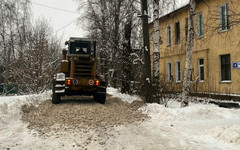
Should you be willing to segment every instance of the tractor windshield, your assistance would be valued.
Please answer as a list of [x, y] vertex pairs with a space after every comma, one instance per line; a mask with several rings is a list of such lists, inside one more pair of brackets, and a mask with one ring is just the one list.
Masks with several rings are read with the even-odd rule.
[[78, 42], [71, 42], [70, 45], [70, 53], [73, 54], [91, 54], [91, 42], [87, 42], [82, 41]]

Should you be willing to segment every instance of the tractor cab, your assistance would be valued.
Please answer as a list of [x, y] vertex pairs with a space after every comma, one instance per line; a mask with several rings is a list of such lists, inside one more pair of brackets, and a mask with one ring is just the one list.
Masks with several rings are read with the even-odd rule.
[[71, 37], [70, 40], [65, 43], [67, 46], [68, 44], [68, 54], [74, 54], [89, 55], [93, 55], [91, 56], [95, 57], [96, 47], [96, 42], [86, 38], [79, 38]]

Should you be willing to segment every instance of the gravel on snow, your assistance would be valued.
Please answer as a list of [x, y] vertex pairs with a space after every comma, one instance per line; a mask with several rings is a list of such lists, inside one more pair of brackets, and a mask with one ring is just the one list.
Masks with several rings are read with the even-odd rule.
[[62, 130], [67, 131], [73, 131], [77, 129], [81, 130], [85, 133], [89, 131], [89, 130], [93, 130], [98, 128], [105, 129], [116, 126], [120, 125], [129, 124], [134, 122], [143, 121], [149, 117], [141, 113], [138, 109], [145, 103], [141, 101], [136, 101], [130, 104], [126, 102], [121, 101], [121, 99], [107, 95], [106, 103], [104, 105], [94, 102], [91, 97], [81, 97], [81, 100], [71, 99], [64, 99], [61, 104], [55, 105], [51, 103], [51, 100], [47, 100], [41, 103], [37, 106], [29, 105], [22, 105], [22, 120], [28, 124], [28, 128], [32, 130], [38, 131], [40, 136], [52, 136], [47, 134], [52, 131], [57, 132]]

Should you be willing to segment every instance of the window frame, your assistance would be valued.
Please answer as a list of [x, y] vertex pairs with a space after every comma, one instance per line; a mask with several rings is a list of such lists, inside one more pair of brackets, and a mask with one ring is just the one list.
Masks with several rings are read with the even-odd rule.
[[[175, 64], [175, 72], [176, 80], [177, 84], [179, 82], [181, 82], [181, 64], [180, 60], [177, 60]], [[179, 67], [178, 65], [179, 63]]]
[[[231, 66], [231, 55], [229, 54], [222, 54], [224, 55], [220, 55], [220, 82], [224, 82], [222, 83], [227, 82], [232, 82], [232, 78], [231, 75], [232, 77]], [[229, 56], [229, 64], [224, 64], [225, 66], [228, 65], [229, 70], [227, 71], [230, 71], [230, 76], [229, 74], [230, 79], [223, 79], [223, 72], [222, 68], [223, 70], [222, 57], [225, 56]]]
[[179, 44], [181, 40], [181, 31], [180, 22], [178, 21], [179, 22], [175, 22], [175, 44]]
[[[204, 63], [204, 61], [205, 63], [204, 58], [198, 58], [198, 70], [199, 82], [204, 82], [205, 78], [205, 72]], [[203, 79], [201, 79], [201, 68], [203, 68]], [[203, 64], [200, 64], [200, 60], [203, 60]]]
[[[230, 30], [230, 26], [229, 11], [229, 3], [227, 2], [224, 3], [218, 6], [218, 22], [219, 20], [218, 27], [219, 25], [218, 30], [220, 32], [224, 32]], [[223, 18], [223, 15], [222, 11], [223, 13], [222, 9], [225, 8], [225, 11], [224, 9], [225, 14], [224, 15], [225, 15]], [[223, 22], [225, 22], [224, 26], [223, 27]], [[225, 27], [224, 29], [222, 28]], [[223, 19], [224, 17], [224, 21]]]
[[167, 46], [171, 46], [171, 40], [172, 42], [171, 35], [171, 25], [168, 25], [167, 28]]
[[[198, 14], [197, 12], [196, 19], [197, 24], [196, 22], [197, 28], [197, 38], [202, 38], [204, 35], [204, 30], [203, 17], [202, 12], [199, 12]], [[201, 15], [201, 19], [200, 17]]]
[[[168, 82], [172, 82], [172, 62], [167, 62], [167, 80]], [[171, 68], [169, 68], [169, 65], [171, 65]]]

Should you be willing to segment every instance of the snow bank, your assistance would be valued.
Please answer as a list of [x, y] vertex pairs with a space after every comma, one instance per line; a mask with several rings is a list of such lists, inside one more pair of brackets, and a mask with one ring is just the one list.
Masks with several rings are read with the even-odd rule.
[[234, 145], [240, 146], [240, 125], [239, 125], [233, 124], [235, 125], [225, 126], [218, 126], [213, 128], [206, 131], [210, 135], [226, 143], [226, 142], [229, 143], [236, 144]]
[[[172, 138], [182, 139], [185, 143], [187, 141], [189, 142], [198, 143], [201, 145], [201, 149], [240, 149], [240, 109], [233, 109], [221, 108], [215, 105], [209, 104], [198, 104], [190, 103], [190, 107], [180, 108], [167, 108], [161, 105], [157, 104], [148, 104], [138, 109], [146, 114], [151, 117], [151, 124], [157, 124], [159, 127], [164, 128], [174, 136]], [[176, 105], [177, 101], [173, 103]], [[197, 148], [195, 147], [194, 149], [199, 149]]]
[[51, 91], [50, 91], [39, 94], [30, 95], [20, 96], [9, 96], [0, 97], [0, 130], [6, 126], [2, 126], [3, 124], [5, 125], [10, 124], [9, 121], [14, 120], [20, 119], [21, 117], [21, 107], [26, 104], [31, 105], [37, 105], [43, 101], [51, 98]]
[[[0, 144], [0, 148], [9, 146], [14, 147], [21, 144], [23, 145], [26, 143], [23, 143], [27, 141], [30, 143], [34, 138], [29, 133], [29, 132], [26, 127], [27, 125], [20, 120], [21, 118], [21, 108], [24, 104], [28, 104], [37, 105], [44, 100], [49, 99], [52, 91], [48, 91], [41, 94], [30, 95], [20, 96], [8, 96], [0, 97]], [[16, 145], [11, 145], [14, 143]], [[26, 139], [28, 140], [23, 140]]]
[[210, 120], [214, 118], [215, 119], [240, 119], [240, 110], [221, 108], [215, 105], [194, 104], [190, 104], [190, 106], [189, 107], [181, 108], [167, 108], [161, 105], [155, 103], [153, 104], [148, 104], [140, 109], [143, 113], [147, 114], [153, 118], [154, 119], [161, 119], [180, 120], [200, 120], [198, 119]]
[[140, 97], [135, 95], [131, 95], [119, 93], [121, 92], [117, 89], [110, 87], [107, 88], [107, 93], [113, 96], [113, 97], [117, 97], [121, 99], [126, 102], [131, 103], [134, 101], [141, 101]]

